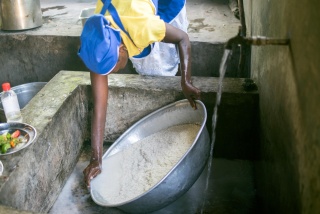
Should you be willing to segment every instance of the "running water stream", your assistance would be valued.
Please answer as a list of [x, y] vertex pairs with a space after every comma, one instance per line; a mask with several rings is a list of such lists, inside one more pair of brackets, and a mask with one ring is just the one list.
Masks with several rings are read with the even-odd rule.
[[[213, 152], [216, 135], [215, 131], [216, 129], [218, 114], [218, 106], [220, 105], [222, 92], [223, 81], [226, 71], [228, 58], [231, 56], [232, 52], [231, 50], [225, 48], [224, 53], [221, 62], [219, 70], [219, 79], [217, 91], [216, 96], [216, 101], [213, 113], [212, 120], [212, 137], [211, 141], [210, 154], [208, 162], [207, 174], [206, 183], [204, 194], [207, 194], [208, 187], [210, 174], [211, 174], [211, 168], [213, 156]], [[205, 200], [204, 199], [201, 210], [201, 214], [202, 214], [204, 210], [203, 209], [205, 204]]]

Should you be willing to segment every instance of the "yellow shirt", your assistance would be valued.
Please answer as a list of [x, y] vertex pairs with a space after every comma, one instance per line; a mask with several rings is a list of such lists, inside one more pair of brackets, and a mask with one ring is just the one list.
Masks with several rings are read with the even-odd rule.
[[[163, 20], [161, 20], [159, 16], [155, 15], [155, 9], [153, 3], [149, 0], [112, 0], [112, 3], [116, 9], [118, 14], [125, 29], [129, 34], [131, 38], [134, 42], [134, 45], [124, 31], [120, 32], [123, 42], [128, 50], [129, 56], [130, 57], [140, 54], [141, 51], [150, 44], [155, 42], [159, 42], [164, 39], [165, 33], [165, 24]], [[106, 14], [106, 19], [110, 21], [112, 26], [117, 29], [120, 29], [113, 20], [110, 15], [108, 10]], [[95, 13], [100, 13], [103, 3], [99, 0], [96, 5]]]

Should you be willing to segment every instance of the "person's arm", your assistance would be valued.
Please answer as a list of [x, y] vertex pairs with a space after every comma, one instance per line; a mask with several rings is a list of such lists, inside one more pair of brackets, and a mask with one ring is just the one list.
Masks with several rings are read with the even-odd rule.
[[188, 34], [181, 30], [169, 24], [165, 23], [166, 29], [166, 33], [164, 38], [162, 42], [168, 43], [172, 43], [178, 45], [179, 54], [180, 60], [181, 80], [181, 84], [183, 92], [185, 96], [188, 100], [193, 108], [196, 109], [195, 99], [200, 99], [200, 90], [193, 86], [191, 80], [191, 46]]
[[100, 75], [90, 71], [91, 84], [92, 88], [93, 100], [94, 104], [92, 121], [91, 128], [91, 144], [92, 154], [91, 158], [90, 163], [83, 172], [86, 185], [89, 187], [91, 179], [95, 177], [101, 173], [102, 162], [103, 146], [103, 141], [106, 119], [107, 106], [108, 94], [108, 75]]

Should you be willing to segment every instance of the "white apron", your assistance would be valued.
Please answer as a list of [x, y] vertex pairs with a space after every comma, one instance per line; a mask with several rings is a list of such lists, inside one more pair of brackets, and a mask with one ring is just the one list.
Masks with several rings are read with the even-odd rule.
[[[160, 42], [155, 42], [151, 51], [147, 56], [141, 57], [129, 57], [137, 73], [142, 75], [161, 76], [175, 76], [178, 70], [179, 65], [180, 61], [177, 46], [173, 44]], [[162, 18], [161, 12], [157, 14], [166, 22], [186, 32], [188, 27], [189, 22], [188, 22], [186, 14], [185, 1], [183, 6], [175, 17], [170, 21], [171, 18], [166, 17]], [[167, 11], [165, 8], [163, 11]], [[161, 2], [159, 0], [159, 5]]]

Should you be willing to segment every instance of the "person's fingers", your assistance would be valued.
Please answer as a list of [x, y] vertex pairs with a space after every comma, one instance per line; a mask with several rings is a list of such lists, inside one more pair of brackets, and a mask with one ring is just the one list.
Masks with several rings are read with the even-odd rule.
[[85, 182], [87, 186], [87, 188], [90, 188], [90, 183], [93, 178], [94, 177], [90, 174], [92, 173], [90, 173], [86, 175], [85, 178]]
[[[92, 179], [96, 177], [97, 175], [101, 173], [101, 170], [96, 168], [92, 169], [90, 169], [90, 172], [86, 173], [85, 174], [85, 182], [88, 188], [90, 187], [90, 183]], [[84, 170], [87, 171], [89, 170]]]
[[197, 110], [197, 106], [195, 100], [193, 100], [194, 102], [194, 110]]
[[196, 107], [195, 109], [197, 109], [196, 102], [196, 100], [200, 100], [201, 96], [201, 91], [200, 90], [196, 88], [195, 93], [193, 96], [194, 97], [193, 101], [194, 99], [194, 103]]
[[91, 178], [90, 178], [92, 173], [92, 169], [88, 168], [86, 168], [83, 173], [84, 173], [84, 180], [88, 188], [90, 187], [90, 182]]
[[193, 103], [193, 109], [196, 110], [197, 110], [197, 107], [195, 99], [192, 99]]
[[197, 88], [192, 85], [192, 84], [188, 84], [182, 87], [183, 91], [183, 92], [185, 96], [189, 102], [192, 108], [196, 110], [197, 109], [196, 100], [200, 99], [201, 91]]
[[201, 91], [197, 88], [195, 88], [194, 91], [194, 98], [196, 99], [200, 99], [201, 93]]
[[101, 170], [99, 169], [97, 169], [93, 171], [91, 178], [92, 179], [97, 176], [97, 175], [101, 173]]
[[191, 96], [188, 96], [187, 98], [192, 108], [195, 109], [197, 108], [195, 104], [195, 101], [193, 100]]

